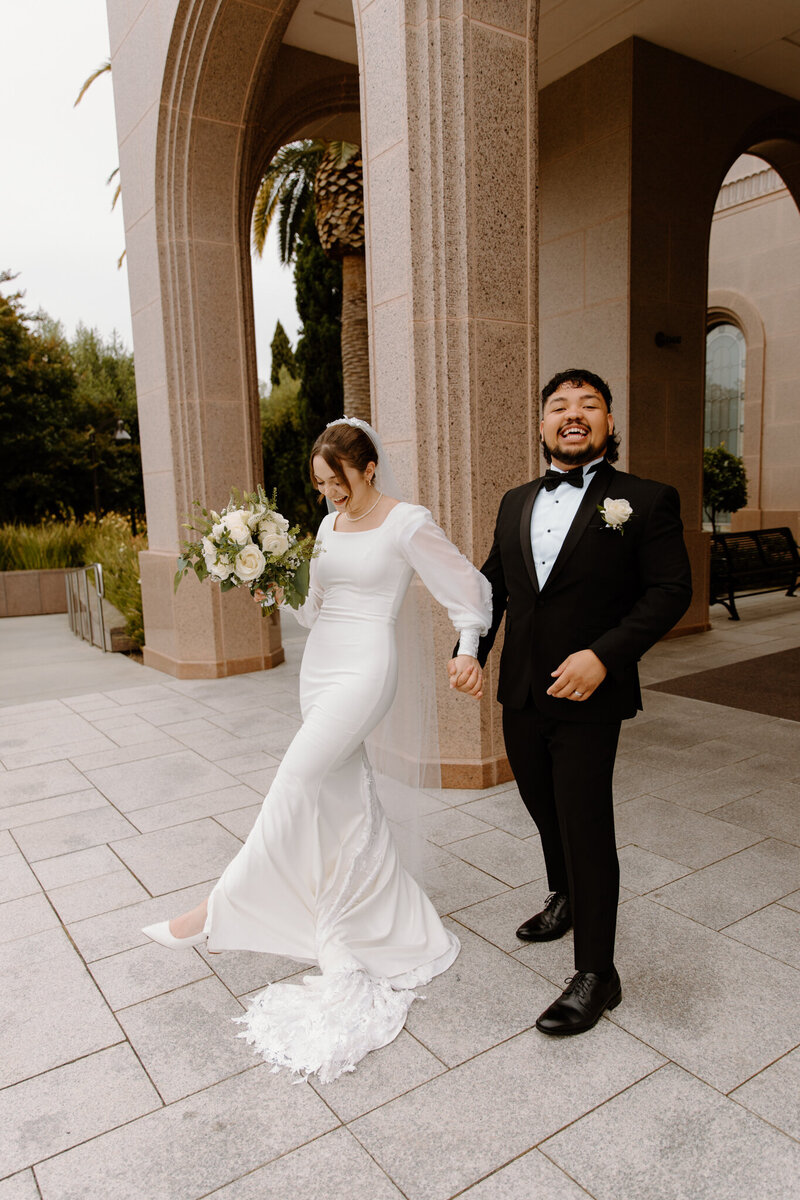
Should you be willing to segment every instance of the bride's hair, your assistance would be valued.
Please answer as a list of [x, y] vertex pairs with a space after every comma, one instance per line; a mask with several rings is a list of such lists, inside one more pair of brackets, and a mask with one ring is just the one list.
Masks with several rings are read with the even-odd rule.
[[[321, 457], [333, 472], [338, 482], [345, 490], [350, 491], [344, 471], [345, 464], [363, 473], [370, 462], [378, 464], [378, 452], [371, 439], [365, 431], [356, 426], [342, 423], [328, 426], [316, 440], [310, 452], [309, 469], [312, 486], [317, 487], [314, 469], [314, 460], [317, 456]], [[320, 502], [325, 498], [320, 494]]]

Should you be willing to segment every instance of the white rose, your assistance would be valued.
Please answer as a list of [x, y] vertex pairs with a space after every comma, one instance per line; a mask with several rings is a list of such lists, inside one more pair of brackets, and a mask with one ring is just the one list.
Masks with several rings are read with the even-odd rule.
[[278, 531], [278, 526], [272, 513], [268, 512], [261, 519], [258, 527], [260, 532], [264, 533], [269, 532]]
[[259, 523], [264, 516], [266, 510], [264, 505], [257, 505], [251, 512], [247, 514], [247, 523], [250, 530], [253, 531], [259, 527]]
[[209, 574], [214, 578], [218, 580], [225, 580], [229, 578], [233, 571], [233, 566], [228, 563], [221, 562], [213, 564], [209, 564]]
[[248, 583], [258, 579], [265, 569], [266, 564], [264, 554], [255, 544], [251, 543], [243, 548], [236, 557], [235, 564], [235, 570], [237, 575], [243, 582]]
[[209, 571], [216, 560], [217, 548], [208, 536], [202, 537], [202, 553]]
[[224, 515], [221, 523], [233, 539], [241, 545], [247, 544], [250, 540], [250, 530], [248, 522], [248, 513], [244, 510], [238, 509], [230, 512]]
[[272, 520], [280, 531], [286, 533], [289, 528], [289, 521], [281, 514], [277, 512], [272, 512]]
[[628, 501], [624, 499], [615, 499], [608, 498], [604, 499], [603, 514], [607, 523], [616, 528], [622, 526], [630, 517], [633, 511], [632, 507]]
[[277, 557], [285, 553], [289, 548], [289, 540], [285, 533], [267, 531], [261, 534], [261, 545], [264, 552]]

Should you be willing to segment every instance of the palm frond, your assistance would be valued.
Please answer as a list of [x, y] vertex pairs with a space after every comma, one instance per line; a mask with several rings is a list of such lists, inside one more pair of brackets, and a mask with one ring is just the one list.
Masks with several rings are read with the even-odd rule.
[[102, 75], [111, 71], [111, 63], [109, 58], [90, 74], [84, 82], [72, 107], [76, 107], [81, 101], [83, 97], [94, 82]]
[[313, 200], [313, 181], [327, 143], [317, 139], [283, 145], [272, 159], [262, 179], [253, 209], [253, 248], [258, 255], [262, 255], [268, 231], [277, 211], [279, 215], [279, 251], [282, 261], [288, 263], [293, 256], [304, 214]]

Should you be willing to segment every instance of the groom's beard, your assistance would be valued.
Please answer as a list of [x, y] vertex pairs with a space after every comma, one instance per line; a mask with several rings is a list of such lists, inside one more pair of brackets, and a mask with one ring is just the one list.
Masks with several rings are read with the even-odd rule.
[[546, 441], [542, 436], [540, 439], [541, 443], [549, 452], [551, 457], [559, 462], [568, 464], [572, 467], [585, 465], [605, 454], [608, 441], [607, 434], [600, 443], [591, 441], [585, 446], [572, 446], [558, 442], [554, 444]]

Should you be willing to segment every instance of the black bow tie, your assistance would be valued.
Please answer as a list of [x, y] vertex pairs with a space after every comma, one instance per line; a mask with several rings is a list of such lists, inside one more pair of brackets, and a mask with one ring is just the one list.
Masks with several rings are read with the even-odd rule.
[[561, 483], [567, 483], [579, 488], [583, 488], [583, 467], [579, 466], [575, 468], [565, 472], [547, 469], [544, 476], [544, 488], [548, 491], [555, 490]]

